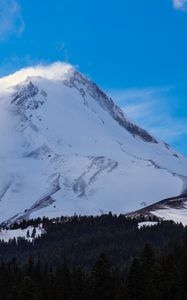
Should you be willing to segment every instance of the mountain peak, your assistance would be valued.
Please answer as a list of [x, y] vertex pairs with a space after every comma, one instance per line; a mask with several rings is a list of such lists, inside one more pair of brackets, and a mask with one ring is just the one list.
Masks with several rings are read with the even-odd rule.
[[70, 65], [58, 63], [47, 66], [39, 66], [23, 69], [9, 76], [0, 79], [0, 144], [0, 225], [4, 222], [11, 223], [15, 221], [42, 216], [54, 217], [63, 214], [71, 215], [75, 213], [82, 214], [97, 214], [103, 212], [125, 213], [137, 210], [166, 198], [175, 197], [186, 191], [187, 165], [187, 159], [181, 155], [176, 154], [173, 149], [153, 137], [143, 129], [128, 120], [121, 110], [105, 92]]
[[[19, 99], [18, 104], [27, 98], [32, 98], [37, 95], [38, 91], [37, 85], [38, 79], [42, 79], [52, 81], [62, 81], [67, 87], [75, 89], [86, 102], [86, 96], [90, 97], [99, 104], [102, 108], [108, 112], [111, 116], [119, 125], [127, 130], [131, 135], [140, 137], [144, 142], [159, 143], [156, 139], [145, 130], [141, 128], [135, 124], [129, 121], [127, 117], [123, 113], [121, 109], [114, 103], [112, 99], [105, 94], [96, 84], [84, 76], [73, 67], [72, 65], [60, 62], [56, 62], [49, 65], [37, 65], [33, 67], [24, 68], [6, 77], [0, 78], [0, 87], [1, 91], [5, 91], [9, 90], [13, 88], [14, 90], [13, 96], [12, 103], [16, 103]], [[36, 82], [35, 78], [37, 80], [36, 85], [31, 82]]]

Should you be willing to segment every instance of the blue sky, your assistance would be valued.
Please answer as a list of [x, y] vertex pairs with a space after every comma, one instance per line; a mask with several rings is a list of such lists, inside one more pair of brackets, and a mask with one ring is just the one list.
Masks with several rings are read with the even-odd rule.
[[117, 0], [113, 1], [89, 0], [34, 0], [30, 1], [22, 0], [0, 0], [0, 77], [26, 66], [41, 63], [45, 64], [59, 60], [68, 62], [78, 67], [80, 71], [87, 75], [113, 96], [128, 115], [142, 126], [161, 138], [183, 153], [187, 154], [187, 0]]

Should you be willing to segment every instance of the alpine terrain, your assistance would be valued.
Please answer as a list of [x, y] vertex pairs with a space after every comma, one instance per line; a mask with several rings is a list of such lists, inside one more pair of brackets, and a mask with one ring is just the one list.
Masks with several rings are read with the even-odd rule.
[[46, 216], [50, 218], [65, 215], [79, 214], [84, 215], [95, 215], [111, 211], [117, 214], [135, 215], [139, 213], [150, 214], [187, 223], [187, 158], [174, 150], [168, 145], [131, 122], [118, 106], [94, 83], [82, 75], [70, 65], [60, 63], [56, 63], [49, 66], [39, 66], [32, 68], [23, 69], [9, 76], [0, 79], [0, 224], [8, 224], [26, 219]]

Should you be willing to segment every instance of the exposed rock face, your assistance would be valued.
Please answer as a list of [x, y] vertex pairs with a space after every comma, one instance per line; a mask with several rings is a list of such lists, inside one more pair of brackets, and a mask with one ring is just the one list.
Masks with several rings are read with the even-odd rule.
[[83, 97], [85, 97], [87, 93], [88, 94], [99, 103], [100, 106], [108, 111], [112, 117], [112, 118], [118, 122], [120, 126], [124, 127], [127, 130], [134, 136], [138, 136], [143, 139], [143, 140], [148, 142], [157, 143], [157, 140], [152, 136], [145, 130], [132, 123], [128, 120], [125, 117], [121, 109], [114, 103], [112, 99], [105, 94], [97, 85], [86, 78], [76, 71], [75, 70], [69, 80], [70, 81], [64, 81], [64, 82], [67, 86], [76, 88], [80, 93]]

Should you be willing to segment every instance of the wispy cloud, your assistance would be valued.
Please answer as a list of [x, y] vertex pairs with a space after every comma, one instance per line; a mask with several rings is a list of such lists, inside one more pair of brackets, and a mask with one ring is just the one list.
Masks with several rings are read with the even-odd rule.
[[[187, 136], [187, 117], [181, 116], [180, 111], [181, 107], [181, 103], [179, 99], [175, 99], [172, 95], [173, 88], [169, 87], [163, 88], [156, 88], [117, 90], [110, 91], [110, 93], [113, 98], [119, 105], [130, 119], [134, 121], [139, 125], [146, 129], [155, 136], [167, 142], [173, 146], [177, 147], [182, 145], [181, 140], [186, 140]], [[186, 145], [184, 145], [182, 152], [187, 151]]]
[[10, 35], [15, 34], [19, 36], [23, 31], [24, 29], [24, 22], [21, 13], [21, 8], [19, 4], [16, 0], [0, 0], [0, 41], [1, 41], [9, 37]]
[[64, 42], [58, 42], [56, 46], [56, 50], [60, 53], [61, 53], [63, 61], [67, 62], [69, 61], [69, 57], [70, 57], [68, 48], [66, 43]]
[[33, 77], [31, 76], [37, 77], [41, 77], [45, 78], [49, 80], [61, 80], [66, 77], [67, 74], [74, 68], [72, 65], [65, 63], [59, 62], [61, 61], [50, 64], [40, 64], [33, 66], [23, 68], [16, 72], [7, 76], [0, 78], [0, 90], [4, 90], [8, 88], [12, 87], [24, 81], [29, 77]]
[[187, 11], [187, 0], [173, 0], [173, 5], [175, 9], [180, 10]]

